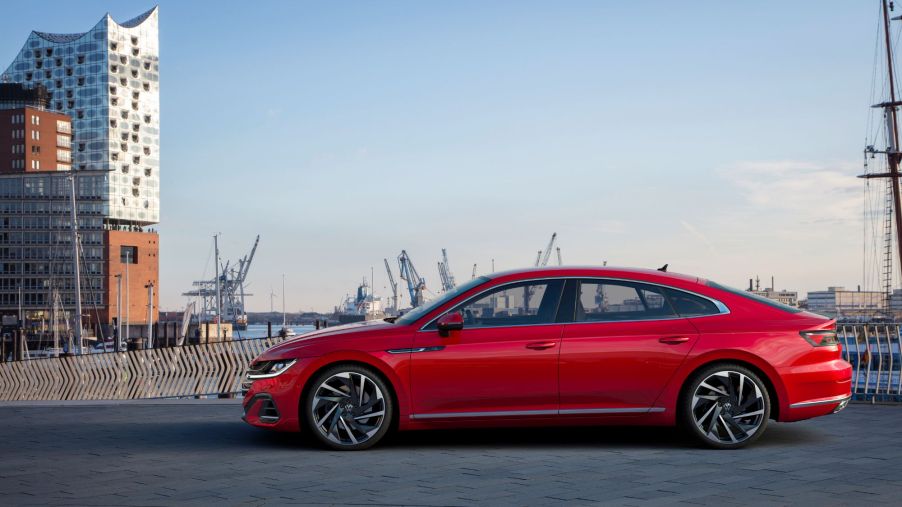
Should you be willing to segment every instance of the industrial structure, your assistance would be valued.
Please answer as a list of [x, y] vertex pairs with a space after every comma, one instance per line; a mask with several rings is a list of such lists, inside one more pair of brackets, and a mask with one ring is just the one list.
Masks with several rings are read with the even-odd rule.
[[194, 307], [201, 309], [197, 316], [200, 322], [230, 322], [234, 329], [244, 330], [247, 326], [247, 316], [245, 308], [245, 298], [252, 295], [246, 291], [246, 285], [247, 277], [261, 237], [257, 236], [249, 252], [234, 263], [230, 261], [222, 262], [219, 254], [218, 235], [214, 237], [214, 257], [215, 273], [212, 279], [194, 281], [192, 290], [181, 294], [200, 303]]
[[410, 296], [410, 305], [413, 309], [419, 306], [425, 301], [426, 280], [419, 275], [406, 251], [402, 250], [401, 254], [398, 256], [399, 272], [399, 277], [407, 283], [409, 298]]

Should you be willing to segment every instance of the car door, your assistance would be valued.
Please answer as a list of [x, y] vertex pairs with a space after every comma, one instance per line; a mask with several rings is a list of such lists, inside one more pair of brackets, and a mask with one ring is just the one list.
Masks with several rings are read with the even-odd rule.
[[698, 339], [698, 333], [691, 323], [674, 311], [664, 288], [648, 284], [614, 280], [585, 279], [569, 281], [567, 288], [572, 321], [564, 326], [560, 358], [560, 392], [561, 414], [639, 413], [659, 410], [652, 405]]
[[557, 363], [563, 325], [555, 322], [564, 281], [559, 278], [507, 284], [490, 289], [453, 308], [464, 315], [464, 328], [441, 337], [434, 322], [417, 331], [411, 361], [411, 388], [414, 419], [433, 419], [471, 417], [509, 417], [552, 415], [557, 413], [558, 405]]

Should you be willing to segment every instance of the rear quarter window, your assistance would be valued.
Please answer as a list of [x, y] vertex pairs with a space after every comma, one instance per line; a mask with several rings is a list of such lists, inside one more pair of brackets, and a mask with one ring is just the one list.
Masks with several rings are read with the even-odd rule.
[[802, 309], [787, 305], [750, 292], [719, 284], [711, 281], [707, 281], [706, 285], [713, 288], [724, 291], [767, 306], [781, 310], [788, 313], [802, 313]]

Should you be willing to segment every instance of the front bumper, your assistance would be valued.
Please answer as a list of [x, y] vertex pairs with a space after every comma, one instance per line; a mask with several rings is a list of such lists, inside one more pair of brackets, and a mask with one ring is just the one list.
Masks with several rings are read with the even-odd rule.
[[246, 378], [242, 384], [242, 391], [244, 395], [243, 412], [242, 419], [249, 424], [258, 427], [281, 431], [298, 431], [300, 427], [299, 422], [299, 402], [305, 379], [305, 364], [301, 360], [281, 374], [275, 377], [251, 380]]

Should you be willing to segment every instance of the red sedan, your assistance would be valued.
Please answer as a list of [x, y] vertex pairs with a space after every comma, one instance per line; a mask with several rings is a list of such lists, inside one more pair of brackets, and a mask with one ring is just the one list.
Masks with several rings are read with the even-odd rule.
[[307, 431], [328, 447], [345, 450], [365, 449], [377, 443], [391, 430], [542, 425], [682, 425], [705, 444], [718, 448], [740, 448], [760, 438], [770, 420], [797, 421], [840, 411], [850, 400], [851, 366], [842, 359], [833, 320], [695, 277], [642, 269], [564, 267], [518, 270], [477, 278], [394, 320], [372, 321], [320, 330], [274, 346], [251, 363], [247, 376], [244, 420], [255, 426], [284, 431]]

